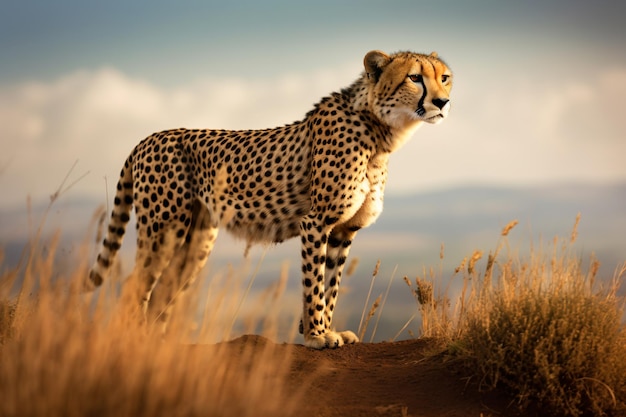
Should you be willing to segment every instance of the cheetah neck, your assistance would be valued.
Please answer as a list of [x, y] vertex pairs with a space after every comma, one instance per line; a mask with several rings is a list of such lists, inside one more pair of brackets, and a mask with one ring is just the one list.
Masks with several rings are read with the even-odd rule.
[[422, 123], [403, 128], [391, 128], [390, 132], [387, 136], [383, 137], [379, 144], [379, 148], [383, 151], [388, 153], [392, 153], [397, 151], [404, 146], [404, 144], [410, 140], [415, 132], [421, 125]]
[[377, 145], [379, 150], [383, 152], [390, 153], [397, 151], [408, 141], [424, 122], [408, 118], [398, 118], [393, 121], [393, 125], [386, 123], [371, 110], [368, 98], [369, 89], [368, 87], [369, 83], [364, 74], [349, 87], [343, 90], [342, 94], [348, 98], [351, 106], [355, 111], [367, 114], [375, 127], [377, 127], [381, 134]]
[[369, 112], [368, 95], [369, 90], [367, 81], [365, 79], [365, 75], [363, 75], [358, 79], [350, 86], [342, 90], [343, 95], [348, 97], [354, 110], [357, 111], [365, 111]]

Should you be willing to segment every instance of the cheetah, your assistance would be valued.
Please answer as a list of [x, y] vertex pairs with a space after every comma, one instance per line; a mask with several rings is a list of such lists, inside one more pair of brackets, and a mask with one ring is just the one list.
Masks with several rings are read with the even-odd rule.
[[89, 290], [101, 285], [121, 245], [133, 205], [137, 222], [137, 247], [135, 268], [131, 276], [139, 290], [135, 300], [145, 319], [167, 322], [175, 297], [193, 282], [205, 264], [221, 227], [251, 243], [277, 243], [299, 235], [301, 242], [302, 274], [302, 316], [300, 328], [306, 346], [314, 349], [333, 348], [359, 341], [352, 331], [335, 331], [332, 321], [343, 269], [351, 244], [359, 230], [372, 224], [382, 212], [389, 157], [403, 145], [423, 123], [437, 124], [449, 115], [452, 72], [435, 52], [428, 54], [401, 52], [390, 54], [375, 50], [364, 56], [364, 70], [353, 84], [324, 98], [300, 121], [274, 129], [244, 130], [176, 129], [153, 134], [139, 143], [127, 158], [121, 172], [107, 234], [86, 284]]

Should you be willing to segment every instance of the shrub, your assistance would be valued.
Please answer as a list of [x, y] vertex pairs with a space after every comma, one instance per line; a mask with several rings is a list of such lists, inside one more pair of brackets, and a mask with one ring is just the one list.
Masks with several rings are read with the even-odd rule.
[[[528, 261], [516, 261], [510, 256], [499, 262], [498, 250], [488, 259], [485, 274], [474, 281], [471, 296], [465, 301], [467, 312], [460, 321], [459, 338], [463, 358], [479, 376], [481, 388], [503, 387], [514, 395], [521, 409], [533, 404], [553, 415], [573, 416], [588, 415], [602, 415], [626, 411], [626, 333], [622, 324], [623, 302], [617, 294], [619, 281], [626, 269], [618, 271], [611, 286], [599, 289], [595, 279], [598, 263], [592, 260], [588, 273], [584, 271], [581, 260], [572, 256], [567, 242], [560, 245], [555, 238], [553, 252], [547, 256], [540, 252], [532, 252]], [[571, 242], [576, 240], [573, 232]]]

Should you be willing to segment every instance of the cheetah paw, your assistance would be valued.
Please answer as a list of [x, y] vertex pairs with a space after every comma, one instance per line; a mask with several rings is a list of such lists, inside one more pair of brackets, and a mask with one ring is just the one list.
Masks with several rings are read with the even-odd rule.
[[315, 349], [320, 349], [329, 348], [334, 349], [342, 346], [345, 344], [351, 344], [359, 342], [358, 337], [353, 332], [349, 331], [337, 332], [331, 331], [319, 336], [311, 336], [305, 337], [304, 346]]

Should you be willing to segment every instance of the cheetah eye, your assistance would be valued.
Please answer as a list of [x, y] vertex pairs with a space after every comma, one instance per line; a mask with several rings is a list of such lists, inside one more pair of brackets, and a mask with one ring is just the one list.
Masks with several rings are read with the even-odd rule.
[[420, 74], [411, 74], [407, 76], [412, 82], [417, 83], [422, 83], [423, 81], [423, 76]]
[[441, 76], [441, 79], [442, 83], [446, 83], [449, 80], [450, 76], [450, 75], [445, 74]]

